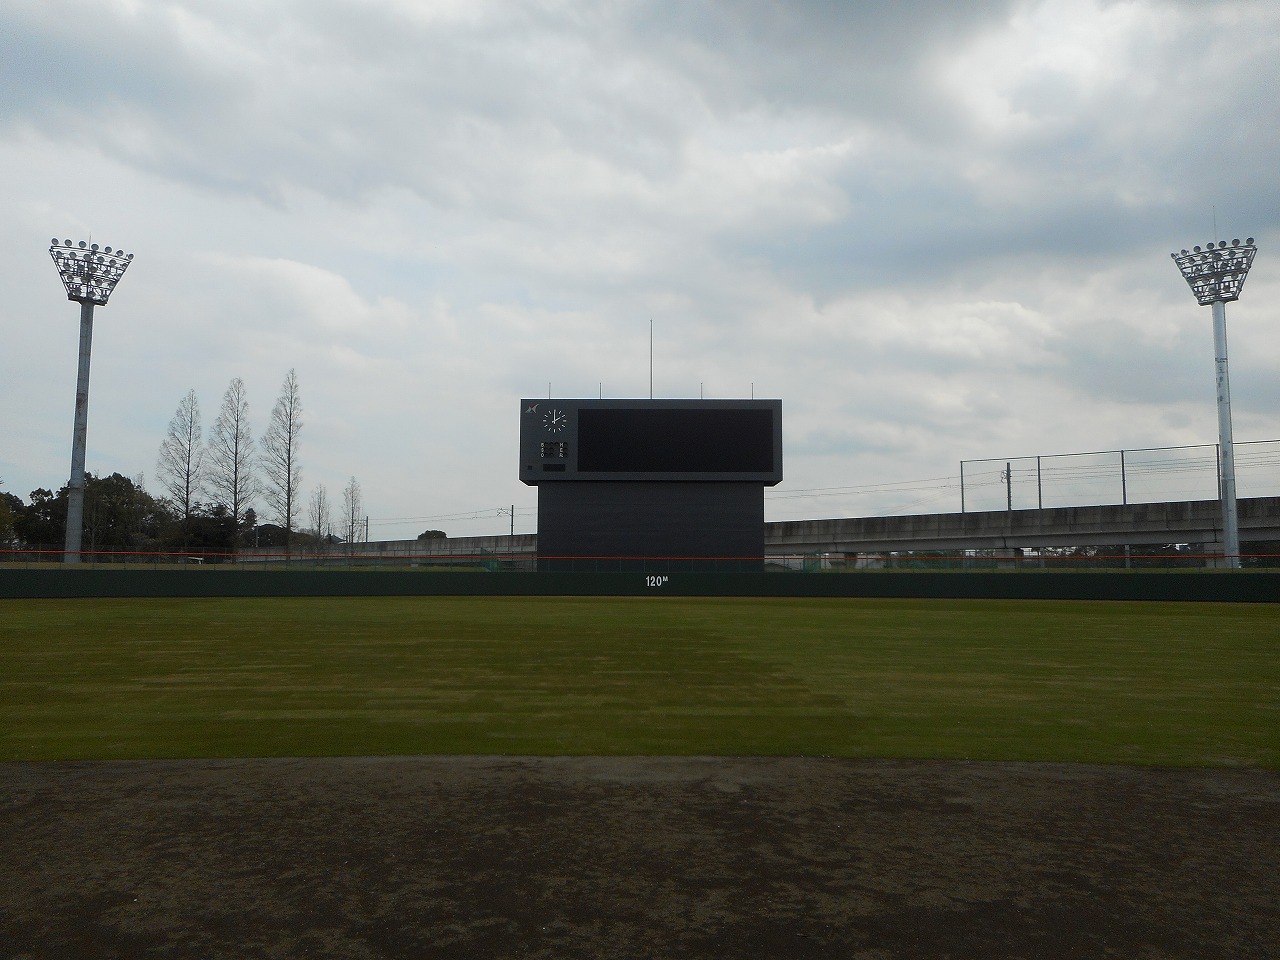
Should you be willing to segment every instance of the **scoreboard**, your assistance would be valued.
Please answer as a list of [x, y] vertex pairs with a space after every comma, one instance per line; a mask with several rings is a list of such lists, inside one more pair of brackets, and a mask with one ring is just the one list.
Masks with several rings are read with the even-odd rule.
[[520, 401], [520, 481], [538, 487], [538, 544], [540, 569], [678, 569], [745, 569], [762, 569], [764, 545], [764, 488], [782, 481], [781, 400], [618, 400], [528, 399]]
[[782, 481], [781, 400], [525, 400], [521, 401], [520, 442], [520, 479], [527, 485], [573, 481], [608, 482], [742, 482], [771, 486]]

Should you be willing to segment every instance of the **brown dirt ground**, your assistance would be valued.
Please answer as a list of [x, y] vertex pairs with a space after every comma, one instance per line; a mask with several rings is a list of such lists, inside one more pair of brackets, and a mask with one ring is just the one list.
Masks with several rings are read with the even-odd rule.
[[1280, 773], [1272, 771], [1176, 770], [1009, 763], [961, 764], [806, 759], [425, 757], [0, 764], [0, 955], [11, 957], [340, 958], [596, 958], [613, 957], [804, 958], [1259, 958], [1280, 956]]

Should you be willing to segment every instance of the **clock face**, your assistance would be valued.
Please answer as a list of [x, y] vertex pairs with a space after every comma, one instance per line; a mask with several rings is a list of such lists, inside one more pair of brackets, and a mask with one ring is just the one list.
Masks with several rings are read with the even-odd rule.
[[543, 416], [542, 422], [545, 429], [551, 433], [558, 433], [564, 430], [567, 425], [567, 416], [564, 411], [552, 408], [547, 411]]

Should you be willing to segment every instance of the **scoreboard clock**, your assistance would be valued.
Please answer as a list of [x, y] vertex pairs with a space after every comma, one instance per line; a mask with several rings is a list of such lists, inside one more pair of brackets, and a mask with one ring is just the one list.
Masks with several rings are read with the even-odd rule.
[[645, 400], [527, 399], [521, 401], [520, 442], [520, 480], [529, 485], [566, 481], [617, 482], [657, 481], [746, 482], [770, 487], [782, 481], [781, 400]]

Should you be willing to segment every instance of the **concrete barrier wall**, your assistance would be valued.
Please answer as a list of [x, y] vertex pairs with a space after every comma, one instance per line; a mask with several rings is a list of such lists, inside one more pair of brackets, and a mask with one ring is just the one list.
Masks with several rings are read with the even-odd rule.
[[1002, 572], [756, 573], [550, 573], [280, 570], [216, 570], [15, 569], [0, 571], [0, 599], [41, 598], [397, 596], [595, 596], [685, 596], [885, 598], [1209, 601], [1280, 603], [1280, 572]]

